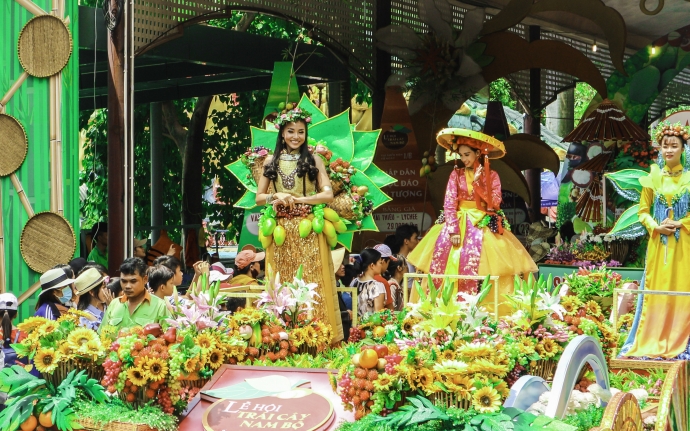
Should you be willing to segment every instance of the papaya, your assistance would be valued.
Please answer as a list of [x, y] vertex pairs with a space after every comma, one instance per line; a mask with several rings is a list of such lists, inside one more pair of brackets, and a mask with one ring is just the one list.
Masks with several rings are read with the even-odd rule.
[[323, 232], [326, 236], [327, 238], [330, 237], [337, 237], [337, 234], [334, 225], [330, 221], [326, 220], [324, 224], [324, 227]]
[[273, 239], [272, 236], [264, 236], [260, 230], [258, 237], [261, 244], [264, 249], [268, 248], [268, 246], [272, 243]]
[[340, 216], [332, 209], [327, 207], [323, 209], [325, 219], [333, 223], [336, 223], [339, 219], [340, 221]]
[[337, 244], [338, 240], [337, 241], [337, 236], [330, 237], [326, 236], [327, 244], [328, 244], [330, 248], [334, 248]]
[[307, 218], [305, 218], [300, 221], [299, 226], [299, 234], [301, 238], [305, 238], [311, 233], [312, 229], [312, 221]]
[[321, 234], [324, 228], [324, 219], [316, 217], [312, 220], [312, 225], [313, 231], [317, 234]]
[[333, 225], [337, 233], [343, 233], [347, 231], [347, 226], [343, 220], [342, 219], [337, 222], [338, 223], [333, 223]]
[[263, 235], [267, 237], [272, 235], [275, 228], [276, 228], [277, 224], [275, 219], [273, 218], [267, 218], [263, 223], [261, 231]]
[[277, 246], [281, 246], [284, 242], [286, 237], [286, 232], [284, 227], [282, 226], [276, 226], [276, 227], [273, 233], [273, 237], [275, 242]]

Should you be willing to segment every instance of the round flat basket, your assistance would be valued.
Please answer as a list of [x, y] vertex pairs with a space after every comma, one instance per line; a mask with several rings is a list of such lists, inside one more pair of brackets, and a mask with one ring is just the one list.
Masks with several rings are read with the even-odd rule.
[[18, 44], [18, 55], [20, 63], [26, 72], [35, 77], [46, 77], [54, 75], [62, 70], [66, 65], [72, 53], [72, 39], [70, 31], [60, 18], [50, 15], [42, 15], [33, 18], [26, 23], [20, 34]]
[[8, 176], [18, 170], [25, 158], [28, 150], [27, 137], [23, 127], [14, 117], [4, 114], [0, 114], [0, 154], [3, 154], [0, 158], [0, 177]]
[[41, 212], [31, 217], [22, 230], [20, 241], [21, 254], [27, 265], [36, 272], [42, 273], [58, 264], [65, 264], [73, 258], [76, 247], [74, 231], [68, 221], [58, 214], [51, 212]]

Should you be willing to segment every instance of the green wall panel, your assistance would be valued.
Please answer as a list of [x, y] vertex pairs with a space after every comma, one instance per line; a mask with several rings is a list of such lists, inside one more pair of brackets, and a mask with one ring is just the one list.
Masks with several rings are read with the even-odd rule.
[[[49, 210], [50, 196], [49, 119], [49, 79], [29, 77], [15, 94], [6, 107], [6, 113], [18, 119], [27, 132], [29, 147], [26, 160], [17, 173], [35, 213]], [[66, 15], [70, 20], [68, 26], [72, 34], [74, 48], [68, 64], [63, 70], [61, 112], [62, 117], [64, 206], [64, 215], [73, 227], [78, 239], [79, 231], [79, 188], [78, 166], [79, 144], [78, 115], [78, 9], [76, 0], [66, 0]], [[6, 280], [7, 290], [18, 296], [38, 280], [40, 275], [27, 267], [20, 253], [20, 235], [28, 217], [9, 178], [0, 178], [0, 190], [2, 194], [2, 214], [4, 223]], [[23, 71], [17, 56], [17, 44], [21, 29], [33, 15], [13, 0], [0, 0], [0, 99]], [[20, 307], [19, 321], [33, 314], [37, 293]], [[36, 4], [44, 10], [51, 10], [51, 1], [36, 0]]]

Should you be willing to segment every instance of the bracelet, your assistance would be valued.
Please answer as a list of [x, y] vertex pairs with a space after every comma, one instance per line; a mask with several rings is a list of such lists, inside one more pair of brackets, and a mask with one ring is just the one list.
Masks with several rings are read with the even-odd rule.
[[266, 204], [270, 204], [272, 202], [273, 198], [273, 194], [271, 193], [267, 195], [266, 200]]
[[324, 186], [322, 190], [323, 191], [330, 191], [333, 189], [329, 186]]

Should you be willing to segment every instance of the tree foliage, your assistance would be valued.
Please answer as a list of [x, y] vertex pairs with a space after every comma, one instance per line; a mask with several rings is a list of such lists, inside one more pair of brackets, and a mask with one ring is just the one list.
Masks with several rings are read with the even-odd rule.
[[590, 85], [584, 82], [577, 82], [575, 89], [574, 96], [574, 105], [575, 103], [574, 115], [575, 127], [579, 124], [585, 112], [591, 101], [597, 93]]

